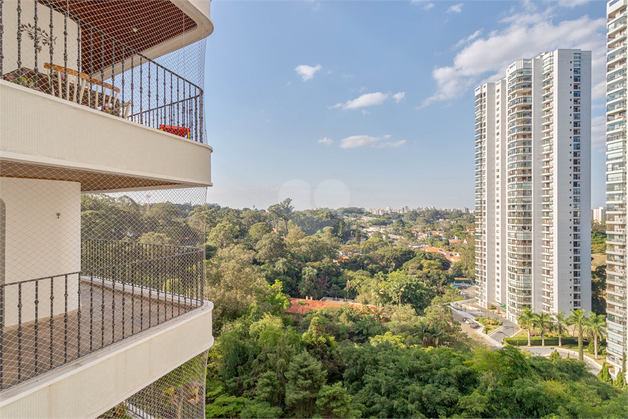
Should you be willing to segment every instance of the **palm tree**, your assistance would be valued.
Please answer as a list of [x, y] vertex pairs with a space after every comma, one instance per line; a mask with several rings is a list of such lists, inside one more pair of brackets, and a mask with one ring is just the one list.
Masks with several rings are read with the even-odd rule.
[[546, 331], [551, 331], [553, 324], [552, 325], [550, 314], [542, 312], [538, 314], [534, 314], [534, 317], [532, 321], [534, 328], [540, 331], [541, 335], [542, 342], [542, 346], [545, 346], [544, 340], [544, 336]]
[[559, 347], [563, 346], [562, 345], [562, 335], [568, 332], [568, 324], [565, 318], [565, 313], [564, 311], [554, 315], [554, 323], [553, 328], [558, 334], [559, 343]]
[[594, 346], [595, 358], [598, 359], [598, 339], [605, 337], [606, 333], [606, 317], [602, 315], [598, 315], [592, 312], [587, 320], [584, 332], [587, 335], [594, 338]]
[[520, 327], [527, 330], [528, 334], [528, 346], [531, 346], [531, 337], [530, 333], [532, 326], [533, 328], [534, 323], [533, 323], [535, 316], [531, 308], [527, 307], [523, 310], [521, 315], [516, 319]]
[[579, 360], [583, 362], [583, 340], [584, 328], [586, 324], [587, 319], [584, 310], [576, 310], [572, 309], [571, 312], [572, 314], [568, 317], [567, 321], [569, 325], [573, 325], [578, 331], [578, 338]]

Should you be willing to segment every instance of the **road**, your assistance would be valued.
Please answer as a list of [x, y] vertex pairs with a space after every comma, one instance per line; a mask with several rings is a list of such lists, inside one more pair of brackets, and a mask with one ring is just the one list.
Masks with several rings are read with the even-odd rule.
[[[561, 356], [561, 358], [566, 358], [568, 353], [571, 358], [578, 359], [578, 353], [574, 351], [556, 347], [538, 347], [520, 347], [520, 349], [525, 349], [538, 356], [543, 356], [548, 357], [556, 349]], [[591, 359], [586, 356], [585, 355], [584, 360], [589, 370], [592, 374], [597, 375], [600, 371], [602, 367], [598, 363]]]
[[[459, 312], [458, 316], [462, 318], [473, 319], [480, 317], [489, 317], [500, 321], [504, 324], [489, 335], [494, 340], [500, 344], [503, 344], [503, 339], [507, 337], [513, 337], [519, 330], [518, 326], [512, 322], [492, 312], [492, 311], [470, 306], [476, 302], [475, 298], [477, 289], [476, 285], [460, 290], [462, 295], [468, 298], [467, 300], [458, 302], [464, 309], [465, 307], [464, 314]], [[468, 328], [467, 334], [474, 337], [476, 330], [474, 329]], [[470, 330], [472, 334], [468, 334]]]

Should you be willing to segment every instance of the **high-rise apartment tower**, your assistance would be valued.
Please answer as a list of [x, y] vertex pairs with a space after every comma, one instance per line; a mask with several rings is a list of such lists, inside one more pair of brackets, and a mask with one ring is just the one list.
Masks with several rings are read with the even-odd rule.
[[618, 368], [622, 368], [622, 360], [627, 350], [626, 338], [627, 306], [626, 302], [627, 276], [626, 253], [627, 249], [626, 220], [626, 180], [628, 175], [626, 165], [626, 60], [627, 0], [613, 0], [607, 4], [607, 109], [606, 136], [607, 158], [606, 194], [607, 208], [606, 214], [607, 236], [607, 342], [608, 362]]
[[509, 319], [515, 321], [527, 306], [537, 312], [556, 313], [574, 308], [591, 310], [590, 237], [591, 211], [590, 207], [591, 53], [587, 51], [561, 49], [541, 54], [533, 59], [518, 60], [508, 67], [506, 77], [493, 83], [487, 83], [475, 89], [476, 247], [476, 279], [479, 285], [478, 301], [482, 307], [497, 306], [505, 310]]

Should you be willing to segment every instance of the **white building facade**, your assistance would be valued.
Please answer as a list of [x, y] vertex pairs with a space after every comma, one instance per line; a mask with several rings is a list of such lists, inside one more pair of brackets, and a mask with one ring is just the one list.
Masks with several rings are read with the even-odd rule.
[[613, 0], [607, 3], [607, 122], [606, 126], [607, 164], [606, 184], [607, 266], [607, 361], [617, 368], [622, 368], [622, 359], [626, 356], [627, 310], [626, 298], [627, 290], [627, 260], [626, 255], [627, 247], [626, 194], [627, 176], [626, 155], [626, 86], [627, 80], [626, 60], [627, 0]]
[[592, 210], [592, 221], [599, 222], [597, 223], [602, 223], [602, 222], [606, 216], [606, 208], [604, 207], [600, 207]]
[[537, 312], [556, 313], [574, 308], [590, 310], [591, 281], [590, 276], [590, 154], [591, 52], [577, 50], [557, 50], [544, 53], [532, 59], [519, 60], [508, 67], [506, 78], [476, 88], [476, 279], [479, 284], [479, 303], [485, 307], [491, 305], [505, 309], [510, 320], [515, 321], [527, 306]]

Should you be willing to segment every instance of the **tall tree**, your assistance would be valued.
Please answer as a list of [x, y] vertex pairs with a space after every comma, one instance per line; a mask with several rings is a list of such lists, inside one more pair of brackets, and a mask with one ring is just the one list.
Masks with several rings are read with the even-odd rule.
[[577, 310], [571, 309], [571, 315], [567, 318], [568, 323], [576, 328], [578, 332], [578, 340], [579, 360], [582, 361], [584, 357], [583, 352], [583, 340], [584, 330], [586, 323], [587, 318], [584, 310]]
[[292, 199], [288, 198], [280, 203], [273, 205], [268, 208], [268, 212], [274, 216], [277, 221], [277, 226], [279, 229], [279, 222], [280, 220], [284, 221], [285, 225], [285, 230], [287, 234], [288, 230], [288, 224], [292, 216], [295, 208], [291, 205]]
[[528, 338], [528, 346], [531, 346], [531, 330], [534, 326], [534, 322], [535, 316], [533, 312], [530, 308], [526, 307], [518, 318], [517, 321], [520, 327], [527, 330]]
[[557, 332], [559, 340], [559, 347], [563, 346], [562, 345], [562, 335], [568, 332], [568, 325], [565, 312], [564, 311], [554, 315], [554, 324], [553, 329]]
[[312, 417], [316, 410], [316, 398], [326, 381], [326, 372], [322, 370], [321, 363], [305, 350], [294, 357], [290, 363], [285, 374], [286, 380], [286, 392], [285, 401], [286, 405], [291, 411], [291, 416], [301, 418]]
[[594, 348], [595, 358], [598, 359], [598, 339], [605, 337], [606, 333], [606, 317], [602, 315], [598, 315], [591, 311], [589, 318], [586, 320], [586, 324], [584, 332], [587, 336], [594, 338]]
[[542, 346], [545, 346], [544, 338], [547, 331], [551, 331], [553, 324], [550, 315], [547, 313], [542, 312], [534, 315], [533, 322], [534, 327], [540, 332], [542, 341]]

